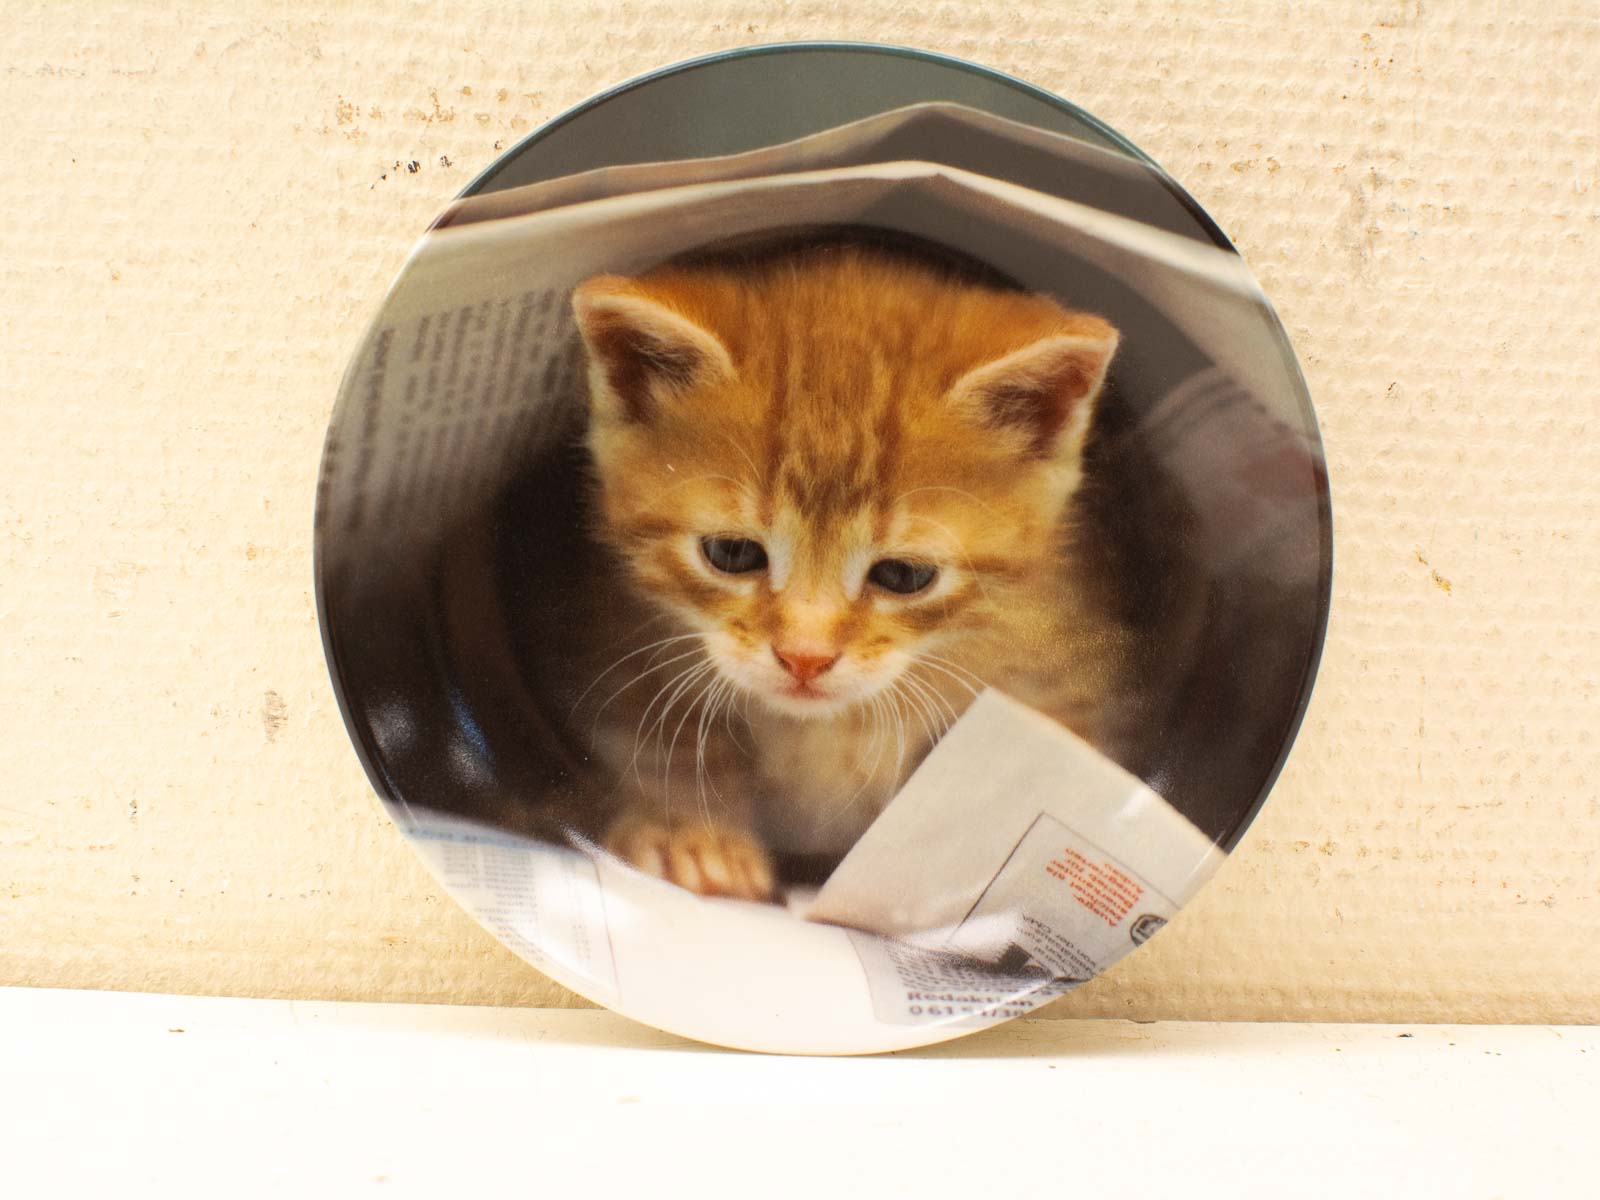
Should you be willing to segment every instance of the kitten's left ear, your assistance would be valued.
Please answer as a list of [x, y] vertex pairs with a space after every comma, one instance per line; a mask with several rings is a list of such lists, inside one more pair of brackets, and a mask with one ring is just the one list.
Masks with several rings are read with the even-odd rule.
[[636, 282], [619, 276], [599, 276], [582, 283], [572, 294], [573, 313], [591, 359], [591, 403], [626, 421], [646, 421], [656, 415], [661, 404], [686, 389], [717, 378], [731, 377], [735, 372], [727, 350], [714, 334], [644, 292]]
[[1081, 451], [1097, 400], [1119, 340], [1118, 331], [1101, 319], [1084, 317], [1075, 322], [1072, 330], [1046, 336], [1001, 358], [969, 371], [951, 388], [951, 399], [974, 413], [983, 424], [1021, 437], [1027, 456], [1038, 458], [1074, 457]]

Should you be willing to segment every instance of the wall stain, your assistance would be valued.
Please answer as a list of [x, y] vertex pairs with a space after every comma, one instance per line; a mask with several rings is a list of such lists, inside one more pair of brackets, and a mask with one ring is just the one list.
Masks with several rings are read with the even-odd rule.
[[287, 711], [283, 699], [272, 689], [265, 692], [261, 713], [265, 736], [268, 743], [274, 742], [287, 721]]
[[1414, 550], [1416, 560], [1430, 571], [1431, 578], [1436, 587], [1448, 595], [1454, 593], [1451, 581], [1443, 576], [1435, 569], [1431, 565], [1420, 549]]

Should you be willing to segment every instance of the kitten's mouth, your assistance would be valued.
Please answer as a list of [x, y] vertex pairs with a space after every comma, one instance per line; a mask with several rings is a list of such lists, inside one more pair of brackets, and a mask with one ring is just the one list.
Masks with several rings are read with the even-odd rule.
[[726, 681], [770, 711], [787, 716], [812, 719], [835, 716], [861, 702], [872, 689], [863, 687], [854, 679], [836, 679], [830, 672], [819, 678], [800, 679], [789, 673], [780, 672], [738, 656], [728, 661], [713, 654], [713, 658]]
[[790, 716], [813, 718], [834, 714], [851, 705], [851, 697], [818, 686], [814, 683], [792, 680], [780, 685], [766, 687], [758, 694], [771, 709]]

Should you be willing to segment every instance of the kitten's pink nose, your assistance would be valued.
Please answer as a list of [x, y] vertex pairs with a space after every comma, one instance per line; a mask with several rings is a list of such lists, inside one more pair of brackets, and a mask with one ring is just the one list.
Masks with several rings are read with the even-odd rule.
[[773, 651], [775, 656], [789, 674], [801, 683], [808, 683], [830, 669], [840, 658], [840, 654], [829, 655], [781, 649], [774, 644]]

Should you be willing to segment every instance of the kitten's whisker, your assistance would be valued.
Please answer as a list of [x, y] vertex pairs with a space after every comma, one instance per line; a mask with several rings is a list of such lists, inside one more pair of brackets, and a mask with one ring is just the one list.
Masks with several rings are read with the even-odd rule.
[[887, 690], [889, 698], [897, 702], [890, 705], [890, 713], [894, 720], [896, 740], [895, 777], [897, 782], [902, 778], [905, 759], [905, 737], [903, 705], [904, 698], [899, 689], [899, 680], [895, 679]]
[[745, 733], [753, 733], [750, 729], [750, 694], [732, 680], [728, 680], [728, 697], [722, 707], [722, 725], [728, 733], [728, 740], [754, 758], [755, 750], [746, 745], [733, 724], [735, 720], [743, 724]]
[[[672, 750], [676, 742], [677, 734], [684, 727], [682, 718], [674, 733], [672, 741], [667, 747], [664, 758], [661, 752], [661, 739], [665, 733], [665, 721], [670, 718], [670, 713], [681, 697], [703, 680], [711, 669], [711, 664], [707, 663], [677, 687], [664, 706], [654, 730], [658, 759], [662, 760], [662, 792], [666, 796], [669, 813], [674, 791], [671, 770]], [[694, 706], [692, 701], [685, 711], [685, 719]]]
[[873, 757], [863, 781], [863, 788], [876, 779], [879, 765], [887, 742], [888, 702], [877, 694], [871, 697], [874, 726], [873, 749]]
[[703, 701], [696, 727], [696, 762], [697, 774], [703, 771], [708, 719], [714, 716], [724, 682], [720, 677], [713, 679], [708, 690], [702, 697]]
[[922, 492], [937, 491], [948, 492], [966, 497], [998, 517], [1003, 517], [1002, 513], [991, 504], [967, 490], [947, 485], [926, 485], [914, 488], [902, 493], [896, 498], [891, 507], [898, 506], [902, 501], [911, 496]]
[[932, 730], [930, 740], [930, 745], [937, 742], [947, 730], [950, 723], [947, 717], [943, 699], [926, 679], [916, 678], [914, 682], [926, 709]]
[[[924, 690], [933, 703], [942, 723], [941, 735], [961, 716], [956, 707], [944, 693], [943, 686], [947, 686], [946, 681], [917, 677], [917, 682]], [[933, 667], [935, 664], [917, 661], [912, 664], [910, 674], [919, 666]]]
[[728, 711], [728, 705], [733, 699], [733, 685], [726, 680], [717, 680], [717, 692], [710, 703], [709, 716], [701, 729], [701, 744], [699, 744], [699, 770], [717, 803], [718, 807], [722, 806], [722, 790], [717, 785], [717, 772], [706, 770], [706, 746], [717, 729], [717, 708], [722, 709], [725, 716]]
[[[847, 800], [835, 809], [833, 813], [816, 828], [820, 830], [828, 829], [850, 812], [874, 779], [878, 762], [881, 755], [882, 740], [881, 736], [875, 739], [875, 743], [879, 748], [879, 753], [874, 758], [871, 766], [863, 776], [860, 784]], [[874, 728], [881, 733], [881, 722], [876, 719], [882, 711], [878, 696], [874, 695], [868, 698], [871, 708], [867, 710], [874, 716]], [[864, 754], [857, 757], [857, 767], [859, 767]]]
[[[662, 706], [661, 716], [651, 732], [656, 740], [656, 756], [663, 761], [662, 778], [666, 778], [666, 772], [673, 764], [669, 754], [663, 757], [662, 741], [667, 735], [667, 725], [678, 702], [697, 688], [709, 672], [709, 664], [702, 664], [701, 668], [677, 686], [667, 699], [666, 706]], [[683, 711], [683, 719], [694, 710], [694, 701], [690, 701]], [[684, 721], [680, 717], [677, 728], [682, 731]]]
[[[646, 792], [644, 781], [639, 768], [639, 760], [644, 748], [644, 726], [657, 702], [665, 691], [682, 675], [681, 671], [660, 688], [652, 697], [645, 708], [635, 732], [634, 750], [627, 769], [632, 771], [637, 786], [641, 794]], [[667, 807], [666, 817], [670, 829], [670, 802]], [[689, 671], [695, 668], [691, 667], [684, 670]]]
[[673, 643], [699, 637], [699, 634], [692, 633], [661, 639], [640, 647], [620, 657], [598, 675], [594, 679], [575, 700], [571, 710], [575, 712], [582, 702], [600, 681], [628, 660], [648, 651], [661, 648]]
[[[742, 751], [754, 757], [754, 750], [745, 744], [733, 727], [733, 721], [738, 712], [742, 690], [730, 683], [727, 694], [728, 698], [723, 708], [724, 727], [731, 741]], [[746, 710], [741, 718], [749, 730], [747, 710], [749, 694], [744, 692], [742, 696], [746, 704]]]
[[[954, 705], [944, 691], [952, 682], [948, 677], [944, 678], [916, 675], [918, 681], [944, 710], [950, 713], [953, 719], [958, 713]], [[909, 672], [914, 674], [917, 668], [922, 667], [937, 669], [936, 665], [919, 659], [914, 659]], [[958, 679], [954, 681], [970, 692], [972, 688], [963, 681]]]
[[[920, 665], [926, 666], [943, 674], [960, 686], [965, 688], [975, 700], [979, 696], [980, 691], [947, 667], [943, 665], [944, 660], [936, 659], [930, 656], [918, 656], [916, 662]], [[973, 675], [986, 689], [989, 685], [980, 678]]]
[[752, 471], [754, 480], [758, 484], [762, 480], [763, 474], [747, 450], [730, 434], [724, 430], [719, 432], [720, 437], [738, 452]]
[[645, 726], [657, 704], [669, 691], [683, 679], [701, 668], [705, 663], [695, 663], [678, 671], [664, 683], [660, 685], [643, 710], [635, 733], [635, 763], [642, 750], [642, 743], [645, 739]]
[[912, 520], [930, 524], [944, 532], [950, 539], [951, 543], [960, 554], [966, 565], [968, 572], [976, 584], [986, 603], [993, 603], [982, 575], [975, 568], [960, 539], [944, 524], [926, 516], [918, 514], [912, 516]]
[[903, 709], [896, 709], [896, 749], [895, 772], [897, 781], [904, 778], [907, 753], [907, 741], [905, 723], [905, 714]]
[[697, 792], [709, 828], [710, 822], [710, 812], [705, 793], [706, 785], [710, 784], [712, 794], [721, 804], [721, 797], [714, 780], [706, 774], [706, 750], [708, 735], [714, 728], [714, 722], [717, 709], [727, 695], [728, 681], [720, 677], [713, 683], [709, 697], [703, 708], [697, 731], [696, 766]]
[[922, 651], [916, 656], [931, 663], [938, 663], [950, 668], [975, 681], [982, 687], [990, 686], [980, 675], [955, 660], [927, 651]]
[[684, 676], [666, 699], [655, 722], [653, 723], [648, 737], [654, 737], [658, 759], [662, 749], [662, 741], [666, 732], [666, 723], [670, 718], [670, 713], [676, 706], [679, 700], [697, 684], [711, 668], [711, 663], [701, 663]]
[[656, 496], [657, 503], [680, 488], [689, 484], [706, 480], [722, 480], [732, 483], [744, 494], [748, 497], [750, 489], [749, 485], [728, 475], [716, 473], [706, 473], [694, 476], [682, 478]]
[[940, 723], [928, 699], [926, 685], [908, 672], [902, 678], [907, 686], [907, 697], [922, 724], [926, 735], [930, 744], [937, 741], [939, 735], [935, 728]]
[[710, 802], [707, 796], [707, 788], [720, 809], [722, 805], [722, 798], [712, 773], [706, 770], [706, 752], [709, 736], [713, 732], [716, 713], [724, 698], [727, 681], [719, 676], [713, 683], [705, 699], [699, 724], [696, 751], [696, 770], [697, 788], [701, 809], [709, 829], [712, 825]]
[[634, 677], [610, 694], [597, 711], [591, 726], [591, 742], [606, 709], [629, 688], [650, 674], [676, 663], [695, 656], [701, 652], [698, 647], [653, 665]]
[[596, 676], [574, 702], [575, 708], [600, 681], [627, 661], [641, 654], [660, 649], [671, 644], [700, 637], [699, 633], [686, 633], [655, 640], [638, 647], [619, 657]]
[[663, 769], [663, 788], [670, 787], [672, 760], [677, 740], [695, 707], [703, 701], [707, 691], [715, 681], [715, 675], [706, 683], [706, 676], [703, 672], [694, 682], [699, 686], [699, 691], [685, 706], [679, 721], [667, 746]]
[[870, 713], [873, 724], [872, 761], [867, 771], [867, 778], [874, 776], [880, 761], [885, 741], [886, 718], [885, 713], [885, 702], [883, 698], [875, 694], [870, 697]]
[[925, 734], [929, 740], [933, 741], [933, 733], [917, 689], [917, 682], [908, 671], [901, 674], [896, 681], [902, 699], [909, 712], [919, 718], [923, 726]]
[[[730, 711], [737, 700], [737, 687], [730, 681], [725, 681], [720, 703], [726, 728]], [[720, 790], [716, 785], [715, 771], [709, 771], [707, 777], [713, 795], [721, 806], [724, 802]], [[715, 731], [708, 725], [708, 734]]]
[[[870, 781], [870, 768], [865, 766], [866, 755], [873, 747], [873, 743], [863, 737], [854, 764], [856, 772], [861, 776], [861, 782], [848, 803], [853, 803]], [[877, 697], [868, 697], [867, 704], [862, 707], [864, 723], [867, 718], [872, 718], [874, 732], [878, 729], [877, 712]]]
[[618, 640], [622, 641], [633, 636], [650, 625], [669, 618], [673, 615], [670, 611], [660, 610], [636, 625]]
[[[639, 760], [649, 739], [644, 730], [651, 713], [669, 690], [681, 688], [685, 679], [691, 679], [700, 672], [711, 667], [710, 662], [700, 662], [683, 669], [662, 685], [652, 697], [641, 716], [635, 734], [635, 749], [630, 765], [640, 789], [644, 791], [644, 782], [639, 770]], [[661, 717], [657, 721], [664, 719], [668, 708], [663, 708]], [[669, 797], [668, 813], [670, 825], [670, 801]], [[679, 692], [673, 690], [674, 699]]]

